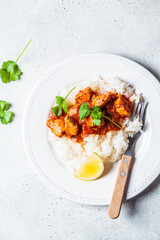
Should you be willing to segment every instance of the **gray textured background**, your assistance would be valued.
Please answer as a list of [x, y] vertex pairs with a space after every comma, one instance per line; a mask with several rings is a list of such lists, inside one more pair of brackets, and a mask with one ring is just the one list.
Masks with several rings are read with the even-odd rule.
[[63, 0], [30, 0], [26, 1], [20, 0], [0, 0], [0, 65], [5, 60], [15, 60], [30, 38], [34, 39], [30, 46], [19, 62], [23, 75], [20, 81], [9, 84], [0, 84], [0, 98], [12, 103], [12, 109], [16, 115], [12, 124], [4, 126], [0, 125], [0, 240], [49, 240], [54, 239], [59, 240], [101, 240], [129, 240], [160, 240], [160, 180], [157, 180], [150, 189], [137, 198], [123, 204], [120, 217], [116, 220], [109, 219], [107, 215], [107, 207], [86, 206], [71, 202], [56, 195], [39, 181], [30, 168], [23, 149], [21, 129], [24, 106], [29, 93], [35, 83], [41, 76], [45, 72], [56, 63], [73, 56], [84, 53], [106, 52], [118, 54], [128, 57], [144, 65], [160, 79], [160, 1], [147, 0], [143, 1], [93, 0], [89, 1]]

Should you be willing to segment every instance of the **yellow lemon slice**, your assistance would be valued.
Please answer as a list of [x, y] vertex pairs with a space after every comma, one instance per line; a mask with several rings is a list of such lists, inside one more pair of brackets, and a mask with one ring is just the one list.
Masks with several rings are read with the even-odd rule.
[[96, 179], [100, 177], [102, 174], [104, 170], [104, 164], [101, 158], [98, 154], [94, 153], [88, 158], [88, 159], [82, 167], [74, 173], [74, 176], [81, 180], [87, 181], [91, 181]]

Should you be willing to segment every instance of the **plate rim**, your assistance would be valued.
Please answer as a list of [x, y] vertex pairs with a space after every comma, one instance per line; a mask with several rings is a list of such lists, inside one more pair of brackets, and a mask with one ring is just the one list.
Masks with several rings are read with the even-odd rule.
[[[106, 203], [107, 198], [103, 199], [104, 198], [90, 198], [78, 196], [70, 192], [68, 192], [60, 187], [49, 179], [38, 165], [30, 144], [29, 136], [28, 132], [29, 122], [29, 113], [33, 103], [32, 99], [36, 96], [42, 85], [45, 84], [47, 76], [53, 71], [55, 73], [72, 61], [80, 60], [82, 58], [97, 58], [95, 57], [102, 58], [109, 58], [115, 59], [131, 67], [145, 75], [157, 90], [160, 96], [160, 84], [157, 78], [147, 69], [138, 63], [132, 60], [122, 56], [114, 54], [102, 53], [93, 53], [91, 54], [84, 54], [73, 57], [61, 62], [57, 64], [53, 67], [48, 70], [45, 74], [43, 74], [39, 80], [37, 80], [27, 99], [24, 111], [22, 123], [22, 131], [23, 143], [26, 154], [30, 162], [30, 165], [35, 173], [38, 175], [43, 182], [58, 194], [69, 200], [71, 200], [82, 204], [95, 205], [108, 205], [107, 201]], [[148, 175], [146, 179], [140, 183], [136, 189], [127, 194], [126, 200], [132, 199], [148, 188], [150, 184], [154, 182], [158, 177], [160, 173], [160, 159], [158, 164], [150, 175]], [[111, 200], [108, 198], [108, 202]]]

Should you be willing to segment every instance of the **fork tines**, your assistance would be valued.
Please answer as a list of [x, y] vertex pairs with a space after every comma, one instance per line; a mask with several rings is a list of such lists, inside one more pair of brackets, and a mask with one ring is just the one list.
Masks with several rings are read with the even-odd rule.
[[132, 121], [136, 119], [136, 118], [140, 118], [139, 119], [142, 123], [143, 124], [142, 128], [143, 128], [146, 114], [146, 112], [149, 102], [147, 102], [145, 103], [142, 99], [142, 101], [137, 103], [137, 105], [134, 101], [132, 108], [130, 116], [130, 120]]

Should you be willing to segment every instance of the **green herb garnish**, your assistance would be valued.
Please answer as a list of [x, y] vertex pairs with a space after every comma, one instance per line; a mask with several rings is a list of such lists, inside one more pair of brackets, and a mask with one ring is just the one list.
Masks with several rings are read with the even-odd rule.
[[108, 117], [102, 114], [101, 108], [100, 108], [97, 106], [95, 106], [91, 109], [90, 109], [88, 104], [86, 103], [82, 103], [79, 110], [79, 114], [80, 120], [82, 120], [88, 116], [90, 115], [92, 117], [93, 121], [94, 124], [98, 126], [100, 126], [101, 122], [101, 118], [103, 117], [105, 118], [114, 124], [121, 129], [122, 129], [121, 126], [120, 126], [116, 123], [113, 121]]
[[100, 126], [101, 122], [102, 113], [100, 108], [98, 106], [94, 106], [91, 111], [91, 116], [93, 120], [93, 123], [98, 126]]
[[79, 114], [80, 120], [82, 120], [88, 116], [90, 115], [91, 111], [88, 104], [86, 103], [82, 103], [79, 110]]
[[23, 50], [19, 56], [16, 60], [17, 61], [12, 61], [10, 60], [6, 62], [3, 62], [2, 67], [0, 70], [0, 76], [2, 80], [3, 83], [7, 83], [13, 81], [15, 81], [19, 79], [21, 74], [22, 74], [21, 69], [18, 67], [17, 62], [28, 46], [32, 40], [33, 39], [31, 39]]
[[54, 107], [52, 107], [51, 111], [54, 115], [55, 116], [60, 116], [62, 113], [62, 108], [64, 112], [67, 113], [68, 111], [67, 105], [65, 99], [66, 101], [66, 99], [70, 94], [76, 87], [74, 87], [74, 88], [70, 90], [70, 91], [65, 98], [64, 98], [60, 96], [56, 96], [56, 104], [58, 104]]
[[0, 116], [1, 122], [2, 124], [6, 124], [12, 121], [14, 115], [13, 112], [7, 110], [10, 108], [10, 104], [9, 104], [5, 101], [0, 100]]
[[113, 121], [108, 117], [104, 115], [101, 115], [108, 120], [121, 129], [122, 129], [122, 127]]

